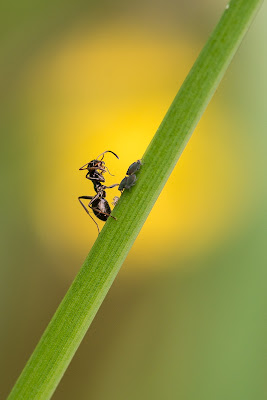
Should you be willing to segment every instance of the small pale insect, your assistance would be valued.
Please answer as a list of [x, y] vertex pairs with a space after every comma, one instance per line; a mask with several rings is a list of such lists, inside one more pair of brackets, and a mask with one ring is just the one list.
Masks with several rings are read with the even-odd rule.
[[119, 197], [118, 196], [114, 196], [112, 204], [114, 206], [116, 206], [119, 200]]

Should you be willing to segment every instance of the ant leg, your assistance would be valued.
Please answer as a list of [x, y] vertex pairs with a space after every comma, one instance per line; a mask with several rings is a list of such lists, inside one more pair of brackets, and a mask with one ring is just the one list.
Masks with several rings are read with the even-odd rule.
[[[97, 223], [94, 219], [90, 214], [88, 210], [84, 204], [81, 200], [82, 199], [87, 199], [92, 201], [96, 196], [82, 196], [78, 197], [78, 199], [80, 203], [83, 207], [92, 220], [93, 220], [97, 227], [98, 231], [99, 234], [100, 232], [99, 227]], [[91, 203], [90, 201], [89, 205]], [[91, 206], [90, 208], [92, 208]]]
[[120, 185], [118, 184], [114, 184], [110, 186], [106, 186], [102, 185], [102, 186], [104, 189], [108, 188], [112, 188]]
[[89, 211], [88, 210], [81, 200], [82, 199], [86, 199], [91, 200], [96, 196], [81, 196], [79, 197], [78, 198], [78, 199], [80, 203], [88, 214], [89, 214]]

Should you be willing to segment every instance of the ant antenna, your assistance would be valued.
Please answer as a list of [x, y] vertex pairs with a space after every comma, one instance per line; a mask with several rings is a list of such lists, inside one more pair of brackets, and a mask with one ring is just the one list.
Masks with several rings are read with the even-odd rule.
[[97, 158], [98, 159], [102, 154], [101, 162], [103, 160], [104, 156], [105, 153], [109, 152], [113, 154], [114, 156], [115, 154], [115, 157], [119, 159], [119, 158], [114, 152], [107, 150], [109, 151], [106, 151], [100, 154]]
[[83, 170], [87, 169], [88, 163], [87, 163], [80, 168], [79, 169], [79, 170]]

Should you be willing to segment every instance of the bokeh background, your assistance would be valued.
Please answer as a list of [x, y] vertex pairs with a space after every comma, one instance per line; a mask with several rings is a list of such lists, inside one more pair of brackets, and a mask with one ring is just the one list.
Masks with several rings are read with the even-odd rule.
[[[105, 175], [109, 184], [120, 182], [129, 164], [141, 157], [198, 54], [218, 20], [226, 4], [226, 0], [168, 0], [124, 2], [119, 0], [96, 2], [77, 0], [17, 1], [1, 3], [1, 59], [0, 94], [1, 150], [0, 244], [1, 252], [0, 281], [1, 285], [0, 398], [6, 397], [95, 240], [98, 232], [77, 201], [78, 195], [92, 195], [92, 186], [78, 168], [105, 150], [112, 150], [120, 156], [120, 161], [108, 153], [105, 160], [115, 177]], [[101, 400], [170, 399], [193, 400], [245, 400], [265, 398], [266, 362], [267, 251], [266, 247], [267, 217], [266, 151], [267, 147], [266, 125], [266, 5], [263, 6], [244, 41], [135, 243], [115, 282], [54, 395], [55, 400], [88, 399]], [[110, 201], [119, 192], [114, 188], [109, 194]]]

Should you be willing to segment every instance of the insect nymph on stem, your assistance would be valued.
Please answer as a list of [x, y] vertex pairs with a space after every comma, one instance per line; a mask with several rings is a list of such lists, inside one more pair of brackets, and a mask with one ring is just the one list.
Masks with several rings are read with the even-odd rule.
[[138, 172], [141, 167], [142, 163], [141, 160], [137, 160], [137, 161], [131, 164], [128, 169], [126, 173], [127, 176], [124, 177], [120, 184], [118, 188], [118, 190], [122, 192], [125, 189], [129, 189], [133, 186], [135, 185], [137, 178], [135, 174], [137, 172]]

